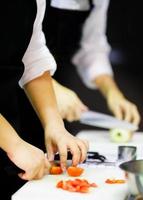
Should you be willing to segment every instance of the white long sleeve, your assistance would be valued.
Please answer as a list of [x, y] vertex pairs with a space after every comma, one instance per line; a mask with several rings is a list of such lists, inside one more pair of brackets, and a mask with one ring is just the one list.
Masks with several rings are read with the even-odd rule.
[[106, 34], [106, 23], [109, 0], [95, 0], [93, 1], [95, 6], [92, 10], [83, 27], [83, 32], [81, 42], [81, 47], [78, 51], [74, 56], [72, 60], [72, 61], [76, 67], [79, 74], [86, 86], [90, 88], [95, 88], [96, 86], [91, 82], [94, 80], [100, 75], [105, 74], [113, 75], [113, 73], [109, 58], [110, 49], [111, 49], [107, 41]]
[[89, 0], [51, 0], [51, 6], [57, 8], [61, 9], [74, 10], [83, 10], [81, 11], [89, 10], [90, 7]]
[[19, 84], [21, 87], [30, 81], [40, 76], [46, 71], [50, 71], [52, 76], [56, 69], [56, 64], [54, 59], [53, 57], [46, 46], [45, 38], [44, 35], [42, 31], [42, 23], [44, 15], [46, 2], [44, 1], [46, 0], [37, 0], [37, 13], [36, 18], [34, 23], [33, 32], [29, 45], [24, 55], [22, 60], [24, 64], [25, 68], [24, 73], [19, 82]]

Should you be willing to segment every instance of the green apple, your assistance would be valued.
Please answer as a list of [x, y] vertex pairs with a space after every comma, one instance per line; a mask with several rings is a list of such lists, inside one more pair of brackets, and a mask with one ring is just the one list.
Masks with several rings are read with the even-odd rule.
[[109, 131], [111, 141], [114, 142], [118, 143], [122, 143], [129, 142], [131, 140], [132, 136], [132, 132], [128, 130], [124, 129], [116, 128], [112, 129]]

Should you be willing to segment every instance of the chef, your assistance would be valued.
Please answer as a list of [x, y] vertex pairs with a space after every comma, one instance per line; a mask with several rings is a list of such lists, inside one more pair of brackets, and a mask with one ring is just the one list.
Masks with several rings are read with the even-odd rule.
[[[88, 146], [87, 142], [81, 140], [73, 136], [64, 128], [64, 124], [58, 111], [52, 85], [51, 77], [56, 69], [56, 64], [54, 59], [45, 44], [45, 39], [42, 30], [42, 23], [44, 15], [46, 2], [43, 0], [32, 1], [26, 0], [20, 0], [11, 2], [9, 1], [3, 1], [0, 7], [0, 22], [1, 26], [0, 37], [0, 88], [1, 93], [0, 98], [0, 149], [1, 147], [0, 156], [0, 180], [1, 192], [4, 192], [8, 188], [4, 195], [4, 199], [10, 199], [10, 193], [15, 191], [12, 190], [16, 182], [10, 183], [10, 181], [3, 170], [3, 166], [6, 156], [16, 165], [25, 172], [18, 174], [21, 179], [26, 180], [38, 179], [42, 178], [44, 174], [48, 172], [50, 165], [49, 161], [52, 160], [55, 152], [60, 151], [61, 167], [65, 170], [67, 157], [67, 150], [71, 151], [73, 155], [73, 165], [76, 165], [85, 159]], [[18, 82], [25, 92], [41, 121], [44, 130], [45, 144], [48, 154], [48, 160], [47, 158], [42, 150], [24, 140], [20, 135], [20, 126], [18, 118], [18, 97], [16, 92], [18, 87]], [[3, 156], [4, 152], [7, 154]]]
[[[117, 118], [132, 122], [137, 125], [139, 124], [140, 120], [140, 116], [137, 108], [135, 104], [127, 100], [115, 82], [109, 56], [111, 49], [110, 45], [108, 43], [106, 35], [106, 25], [107, 15], [109, 0], [91, 0], [93, 1], [85, 0], [51, 0], [50, 4], [47, 9], [47, 14], [45, 18], [44, 25], [44, 29], [46, 36], [47, 40], [47, 44], [55, 57], [59, 66], [62, 67], [68, 67], [73, 64], [74, 64], [82, 80], [87, 87], [93, 89], [99, 89], [105, 98], [108, 106], [111, 111]], [[59, 85], [59, 83], [54, 83], [55, 90], [57, 101], [60, 106], [61, 115], [65, 118], [71, 121], [79, 119], [82, 112], [88, 108], [83, 104], [75, 93]], [[65, 101], [63, 100], [62, 96], [66, 96]], [[50, 22], [50, 17], [52, 19]]]

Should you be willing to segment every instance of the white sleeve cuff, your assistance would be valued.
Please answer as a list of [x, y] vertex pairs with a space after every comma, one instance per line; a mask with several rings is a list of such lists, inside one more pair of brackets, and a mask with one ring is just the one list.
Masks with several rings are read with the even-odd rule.
[[96, 54], [93, 59], [93, 55], [89, 54], [91, 56], [87, 56], [80, 54], [76, 54], [74, 58], [72, 60], [73, 64], [75, 65], [78, 72], [83, 82], [88, 88], [92, 89], [96, 89], [97, 87], [95, 83], [95, 81], [93, 84], [93, 80], [95, 80], [98, 76], [106, 74], [112, 76], [113, 76], [113, 72], [109, 59], [107, 55], [106, 56], [102, 54]]
[[24, 73], [19, 82], [19, 85], [22, 87], [27, 83], [32, 80], [42, 75], [44, 72], [49, 71], [52, 76], [56, 70], [56, 63], [52, 55], [46, 46], [43, 46], [42, 48], [37, 51], [33, 51], [26, 55], [25, 56], [23, 59], [24, 61], [25, 69]]

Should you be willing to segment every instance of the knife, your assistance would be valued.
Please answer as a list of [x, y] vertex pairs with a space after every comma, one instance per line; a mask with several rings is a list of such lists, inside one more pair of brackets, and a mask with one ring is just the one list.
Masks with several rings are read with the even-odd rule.
[[[99, 163], [104, 162], [105, 162], [106, 158], [105, 156], [101, 155], [97, 152], [92, 151], [88, 151], [87, 153], [86, 160], [85, 159], [84, 164], [86, 162], [98, 160], [98, 162], [101, 162]], [[55, 155], [54, 160], [56, 161], [60, 161], [60, 154], [58, 153], [56, 154]], [[67, 160], [72, 160], [72, 155], [70, 151], [68, 151], [67, 158]]]
[[[4, 152], [5, 158], [5, 163], [4, 170], [7, 174], [9, 176], [16, 176], [20, 173], [25, 173], [25, 171], [20, 168], [13, 163], [7, 156]], [[54, 160], [56, 161], [60, 161], [60, 156], [58, 152], [56, 155], [55, 153]], [[68, 152], [67, 159], [68, 160], [72, 160], [72, 156], [71, 152]]]
[[[106, 162], [106, 157], [98, 153], [98, 152], [89, 151], [88, 150], [86, 159], [83, 163], [87, 164], [91, 163], [89, 164], [96, 164], [111, 163], [107, 161]], [[7, 161], [7, 165], [4, 168], [5, 172], [10, 176], [15, 176], [19, 174], [20, 173], [24, 173], [24, 171], [18, 167], [10, 160], [6, 157], [5, 160]], [[54, 157], [54, 161], [59, 163], [60, 161], [60, 154], [58, 153], [56, 153]], [[72, 155], [70, 151], [68, 151], [67, 157], [67, 161], [72, 160]]]
[[107, 129], [119, 128], [126, 129], [131, 131], [135, 131], [138, 130], [138, 126], [135, 125], [124, 120], [120, 120], [110, 115], [105, 114], [103, 113], [97, 112], [90, 110], [88, 111], [87, 111], [83, 113], [82, 114], [80, 119], [80, 123], [93, 126], [98, 127], [104, 128]]

